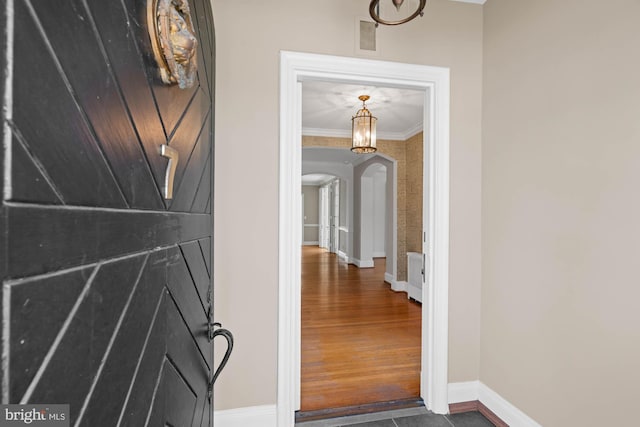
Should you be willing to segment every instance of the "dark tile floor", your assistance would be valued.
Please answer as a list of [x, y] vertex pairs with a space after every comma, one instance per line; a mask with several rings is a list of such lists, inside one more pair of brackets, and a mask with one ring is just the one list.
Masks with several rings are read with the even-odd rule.
[[470, 412], [452, 415], [439, 415], [428, 412], [425, 408], [418, 410], [404, 410], [392, 411], [386, 414], [382, 413], [349, 417], [344, 417], [338, 419], [306, 422], [296, 424], [297, 427], [341, 427], [345, 426], [352, 427], [493, 427], [494, 425], [478, 412]]
[[446, 416], [433, 414], [426, 414], [403, 417], [393, 418], [385, 420], [374, 421], [350, 425], [353, 427], [493, 427], [493, 424], [477, 412], [466, 413]]

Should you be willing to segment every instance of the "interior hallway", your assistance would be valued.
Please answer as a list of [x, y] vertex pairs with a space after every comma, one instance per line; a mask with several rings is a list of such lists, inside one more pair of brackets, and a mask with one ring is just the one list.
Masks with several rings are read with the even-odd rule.
[[304, 246], [302, 250], [302, 336], [301, 411], [311, 411], [360, 405], [369, 403], [418, 398], [420, 393], [421, 305], [407, 299], [406, 293], [395, 293], [384, 281], [385, 259], [375, 259], [375, 268], [361, 269], [337, 260], [337, 256], [316, 246]]

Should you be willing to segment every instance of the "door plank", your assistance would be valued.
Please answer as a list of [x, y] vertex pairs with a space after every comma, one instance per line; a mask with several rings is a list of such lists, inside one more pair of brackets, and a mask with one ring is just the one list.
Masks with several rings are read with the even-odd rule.
[[[193, 102], [199, 91], [199, 85], [195, 84], [193, 87], [182, 90], [175, 90], [175, 86], [168, 86], [161, 82], [160, 77], [155, 77], [153, 83], [152, 88], [166, 132], [169, 138], [177, 131], [177, 127], [185, 112]], [[188, 126], [194, 126], [193, 123]]]
[[201, 87], [205, 92], [207, 96], [211, 96], [211, 88], [209, 84], [210, 77], [213, 73], [212, 65], [213, 57], [210, 46], [208, 30], [206, 24], [206, 15], [203, 13], [204, 7], [198, 0], [190, 2], [194, 13], [194, 18], [193, 22], [195, 31], [199, 42], [198, 49], [198, 55], [197, 59], [198, 63], [198, 75]]
[[145, 343], [143, 353], [139, 359], [138, 368], [131, 382], [125, 403], [121, 412], [117, 427], [139, 427], [145, 424], [151, 403], [149, 398], [153, 393], [159, 377], [165, 357], [165, 339], [167, 332], [167, 305], [169, 297], [165, 287], [162, 294], [161, 300], [154, 319], [151, 331]]
[[[167, 306], [167, 316], [168, 328], [166, 340], [166, 352], [167, 356], [175, 365], [179, 367], [181, 375], [197, 397], [197, 403], [194, 409], [193, 415], [200, 414], [207, 400], [208, 382], [209, 374], [210, 370], [206, 362], [210, 363], [211, 355], [206, 361], [201, 358], [196, 348], [196, 344], [191, 337], [190, 332], [193, 332], [193, 325], [189, 325], [186, 321], [185, 310], [188, 306], [180, 308], [180, 303], [174, 299]], [[200, 418], [193, 416], [191, 425], [195, 427], [200, 423]]]
[[179, 182], [176, 183], [174, 194], [174, 199], [172, 200], [170, 210], [177, 211], [189, 212], [194, 198], [208, 157], [211, 150], [211, 120], [206, 120], [191, 154], [189, 158], [184, 160], [186, 164], [184, 173]]
[[[59, 345], [55, 349], [47, 366], [43, 366], [42, 374], [32, 393], [22, 398], [28, 402], [55, 402], [60, 401], [70, 404], [70, 422], [75, 422], [86, 396], [89, 391], [104, 357], [109, 350], [110, 340], [118, 325], [118, 320], [137, 281], [145, 256], [137, 256], [102, 265], [97, 273], [68, 328], [62, 331], [63, 335]], [[73, 360], [73, 365], [67, 362]], [[78, 358], [79, 353], [84, 357]]]
[[89, 427], [102, 425], [114, 427], [117, 423], [121, 409], [125, 402], [127, 391], [135, 372], [145, 342], [145, 338], [150, 331], [155, 317], [159, 299], [163, 296], [165, 278], [166, 250], [159, 250], [150, 254], [141, 277], [140, 281], [114, 343], [104, 368], [93, 392], [86, 404], [86, 409], [80, 425]]
[[39, 164], [27, 151], [24, 145], [19, 140], [14, 130], [12, 141], [12, 195], [11, 199], [17, 201], [30, 201], [49, 204], [62, 204], [63, 202], [59, 193], [54, 187], [51, 178], [47, 176], [45, 171]]
[[187, 243], [181, 244], [180, 248], [190, 274], [196, 286], [197, 291], [203, 307], [206, 309], [208, 308], [208, 295], [210, 280], [198, 241], [195, 241]]
[[212, 425], [212, 421], [210, 420], [211, 414], [211, 404], [207, 401], [203, 410], [202, 419], [201, 423], [200, 424], [201, 427], [208, 427]]
[[191, 212], [205, 213], [208, 208], [211, 195], [212, 182], [211, 175], [211, 156], [207, 162], [200, 182], [196, 196], [194, 199], [193, 204], [191, 208]]
[[204, 97], [203, 91], [199, 90], [185, 115], [180, 122], [176, 131], [169, 143], [169, 146], [177, 150], [181, 160], [177, 163], [177, 167], [175, 173], [175, 181], [178, 186], [181, 181], [189, 160], [203, 128], [209, 117], [209, 111], [210, 107], [207, 105], [202, 105]]
[[53, 275], [5, 283], [4, 290], [11, 302], [13, 308], [9, 313], [5, 307], [3, 318], [10, 317], [9, 341], [10, 345], [9, 401], [19, 400], [24, 394], [41, 364], [89, 278], [95, 267], [86, 267]]
[[29, 52], [14, 57], [14, 74], [21, 77], [13, 80], [13, 116], [14, 124], [20, 131], [33, 154], [44, 167], [62, 193], [67, 203], [91, 206], [126, 207], [126, 202], [78, 106], [71, 96], [45, 43], [27, 8], [27, 2], [15, 2], [15, 27], [21, 29], [19, 37], [15, 37], [15, 52]]
[[193, 281], [181, 252], [177, 247], [167, 249], [168, 264], [167, 267], [167, 287], [173, 299], [181, 309], [181, 313], [189, 327], [192, 340], [196, 342], [202, 357], [207, 366], [210, 366], [212, 358], [212, 347], [208, 340], [207, 317], [207, 312], [208, 306], [203, 305], [198, 295], [197, 289], [198, 285]]
[[134, 28], [140, 28], [139, 23], [134, 20], [130, 20], [120, 2], [112, 2], [101, 0], [88, 0], [88, 4], [102, 39], [105, 48], [128, 109], [131, 115], [156, 181], [161, 187], [163, 183], [167, 160], [159, 155], [158, 146], [167, 142], [167, 138], [156, 106], [153, 94], [147, 78], [147, 65], [144, 60], [144, 56], [136, 42]]
[[135, 253], [179, 242], [195, 240], [209, 235], [211, 228], [211, 217], [206, 215], [160, 212], [104, 210], [98, 209], [61, 209], [53, 207], [36, 207], [28, 205], [12, 204], [7, 208], [7, 220], [9, 231], [7, 242], [7, 254], [9, 261], [7, 276], [14, 278], [58, 270], [130, 253]]
[[31, 0], [31, 3], [64, 73], [68, 78], [75, 95], [89, 121], [123, 193], [131, 207], [148, 209], [160, 209], [164, 207], [163, 200], [128, 114], [103, 52], [103, 48], [96, 36], [91, 17], [86, 10], [82, 0], [69, 0], [65, 8], [49, 0]]
[[211, 261], [212, 263], [211, 254], [211, 241], [212, 240], [209, 238], [198, 240], [203, 256], [204, 261], [205, 259], [205, 263], [209, 276], [211, 276]]
[[169, 358], [165, 358], [162, 369], [160, 380], [152, 398], [153, 405], [150, 411], [149, 417], [145, 425], [149, 427], [170, 425], [173, 426], [192, 426], [197, 404], [197, 396]]

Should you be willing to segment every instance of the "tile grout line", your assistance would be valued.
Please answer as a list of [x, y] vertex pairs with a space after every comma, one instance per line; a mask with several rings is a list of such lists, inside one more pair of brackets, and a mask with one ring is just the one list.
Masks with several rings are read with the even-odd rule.
[[451, 420], [445, 415], [443, 415], [443, 416], [452, 427], [456, 427], [455, 426]]

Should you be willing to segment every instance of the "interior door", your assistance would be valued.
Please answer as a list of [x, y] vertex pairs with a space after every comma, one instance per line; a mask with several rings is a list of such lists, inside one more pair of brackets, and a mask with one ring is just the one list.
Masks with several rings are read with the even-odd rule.
[[340, 214], [340, 206], [339, 202], [340, 198], [339, 190], [339, 180], [337, 179], [331, 183], [332, 193], [331, 205], [332, 207], [331, 220], [331, 224], [332, 248], [331, 252], [338, 253], [339, 249], [339, 234], [340, 220], [339, 222]]
[[[0, 268], [3, 283], [2, 374], [2, 403], [69, 403], [71, 426], [211, 426], [212, 344], [210, 340], [212, 301], [212, 237], [214, 29], [209, 0], [189, 0], [198, 47], [196, 83], [188, 89], [162, 83], [147, 32], [147, 1], [137, 0], [107, 1], [103, 0], [9, 0], [1, 15], [7, 29], [13, 29], [2, 49], [3, 94], [2, 202]], [[164, 191], [169, 160], [160, 154], [163, 144], [178, 152], [171, 198]]]

